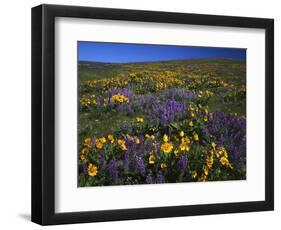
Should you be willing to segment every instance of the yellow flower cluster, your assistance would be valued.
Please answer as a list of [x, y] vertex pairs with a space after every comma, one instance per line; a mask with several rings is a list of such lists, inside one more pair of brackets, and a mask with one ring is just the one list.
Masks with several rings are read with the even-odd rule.
[[144, 118], [140, 117], [136, 117], [137, 124], [138, 123], [143, 123], [144, 122]]
[[149, 164], [154, 164], [155, 162], [155, 157], [153, 153], [151, 152], [149, 156]]
[[164, 143], [161, 145], [161, 149], [165, 154], [169, 154], [173, 149], [173, 144], [167, 141], [169, 141], [168, 135], [166, 134], [163, 135], [163, 139]]
[[121, 139], [118, 139], [117, 144], [118, 142], [118, 144], [121, 149], [121, 150], [126, 151], [127, 149], [125, 141]]
[[86, 161], [88, 153], [89, 153], [89, 150], [92, 146], [92, 139], [89, 137], [88, 137], [84, 140], [83, 145], [83, 147], [80, 153], [80, 158], [82, 161]]
[[231, 169], [233, 169], [233, 167], [230, 163], [228, 159], [228, 154], [226, 150], [222, 145], [218, 150], [214, 149], [212, 151], [216, 156], [216, 157], [220, 159], [220, 162], [222, 165]]
[[109, 134], [107, 138], [110, 143], [114, 143], [114, 139], [113, 135]]
[[166, 154], [168, 154], [172, 151], [173, 147], [173, 144], [168, 142], [165, 143], [164, 142], [161, 146], [161, 150]]
[[102, 149], [105, 143], [106, 143], [106, 139], [107, 138], [103, 137], [98, 139], [97, 140], [95, 144], [95, 145], [97, 149]]
[[199, 137], [197, 133], [194, 133], [194, 137], [193, 135], [195, 141], [199, 141]]
[[87, 171], [89, 176], [93, 176], [92, 177], [97, 175], [98, 171], [97, 166], [91, 163], [89, 163]]
[[197, 178], [198, 181], [206, 181], [209, 174], [209, 171], [212, 167], [214, 163], [214, 156], [216, 156], [221, 164], [222, 165], [231, 169], [233, 169], [233, 167], [230, 163], [228, 159], [228, 154], [225, 148], [222, 146], [218, 149], [216, 149], [216, 145], [213, 141], [211, 144], [212, 149], [211, 150], [207, 155], [205, 164], [204, 164], [202, 169], [203, 173], [199, 176], [197, 172], [196, 171], [192, 171], [191, 174], [192, 174], [192, 178]]
[[113, 95], [110, 99], [112, 102], [121, 104], [122, 103], [129, 103], [129, 98], [128, 98], [125, 96], [119, 93], [116, 93], [118, 94]]
[[190, 139], [187, 137], [183, 137], [181, 140], [181, 144], [179, 146], [180, 150], [183, 151], [189, 151], [189, 149]]
[[80, 103], [82, 106], [86, 106], [95, 105], [97, 104], [96, 99], [95, 100], [94, 96], [89, 96], [91, 97], [83, 97], [80, 99]]

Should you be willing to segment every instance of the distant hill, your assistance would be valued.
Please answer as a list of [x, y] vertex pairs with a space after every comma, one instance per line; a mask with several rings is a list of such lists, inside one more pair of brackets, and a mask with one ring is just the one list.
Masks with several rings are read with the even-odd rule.
[[79, 79], [83, 81], [84, 80], [98, 79], [107, 78], [113, 77], [121, 73], [126, 74], [131, 72], [148, 71], [179, 71], [186, 74], [191, 73], [204, 74], [210, 72], [220, 75], [225, 75], [234, 74], [245, 75], [245, 69], [246, 61], [234, 59], [223, 59], [211, 58], [209, 59], [196, 59], [182, 60], [160, 61], [146, 62], [124, 63], [107, 63], [103, 62], [81, 61], [78, 63]]

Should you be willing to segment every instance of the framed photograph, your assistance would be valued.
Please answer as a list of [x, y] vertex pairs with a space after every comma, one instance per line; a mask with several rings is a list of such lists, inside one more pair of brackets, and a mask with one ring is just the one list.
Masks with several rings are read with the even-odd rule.
[[268, 19], [192, 14], [53, 5], [40, 5], [32, 9], [32, 221], [42, 225], [185, 216], [273, 210], [274, 204], [274, 20]]

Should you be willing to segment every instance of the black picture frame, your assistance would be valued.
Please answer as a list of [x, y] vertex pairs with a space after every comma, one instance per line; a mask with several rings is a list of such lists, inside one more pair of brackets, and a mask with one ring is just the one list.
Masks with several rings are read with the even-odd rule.
[[[269, 19], [191, 14], [118, 9], [51, 5], [42, 5], [32, 8], [32, 221], [42, 225], [65, 224], [91, 222], [154, 218], [216, 214], [274, 210], [274, 204], [274, 19]], [[55, 49], [54, 44], [55, 30], [55, 17], [63, 17], [97, 19], [119, 20], [145, 22], [184, 24], [202, 25], [265, 29], [265, 93], [265, 125], [265, 201], [195, 205], [114, 210], [61, 213], [55, 213], [55, 127]]]

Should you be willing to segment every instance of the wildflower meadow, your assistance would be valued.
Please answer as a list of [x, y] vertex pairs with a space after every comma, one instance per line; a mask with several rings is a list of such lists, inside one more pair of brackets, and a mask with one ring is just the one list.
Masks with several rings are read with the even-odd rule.
[[78, 108], [78, 187], [92, 186], [148, 184], [237, 180], [246, 180], [246, 64], [245, 60], [221, 58], [201, 58], [189, 60], [153, 61], [129, 63], [111, 63], [87, 61], [79, 61], [78, 66], [79, 91]]

